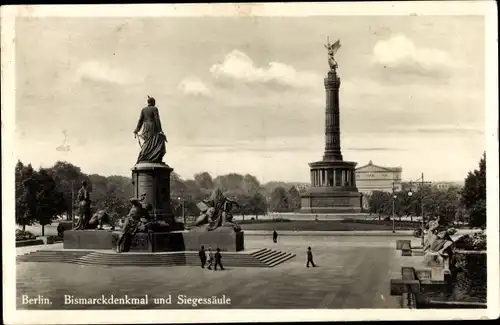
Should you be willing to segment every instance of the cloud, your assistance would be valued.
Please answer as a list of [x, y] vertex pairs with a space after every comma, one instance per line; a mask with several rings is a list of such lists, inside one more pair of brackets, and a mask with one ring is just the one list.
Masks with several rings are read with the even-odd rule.
[[208, 97], [211, 95], [211, 91], [205, 83], [199, 79], [194, 77], [190, 77], [192, 78], [187, 78], [183, 80], [180, 82], [178, 87], [185, 95], [200, 96]]
[[375, 45], [373, 49], [373, 60], [375, 64], [382, 66], [387, 69], [400, 70], [407, 72], [411, 72], [419, 74], [442, 71], [453, 66], [454, 59], [448, 53], [434, 48], [420, 48], [415, 45], [412, 40], [401, 34], [398, 34], [388, 39], [379, 41]]
[[391, 147], [347, 147], [346, 150], [351, 151], [407, 151], [407, 149]]
[[256, 67], [253, 61], [249, 56], [239, 50], [234, 50], [226, 55], [222, 63], [214, 64], [210, 69], [212, 76], [217, 79], [228, 79], [237, 80], [248, 83], [274, 83], [283, 86], [298, 88], [303, 88], [318, 87], [318, 84], [321, 85], [321, 79], [317, 74], [306, 71], [297, 71], [293, 66], [278, 62], [270, 62], [267, 67]]
[[130, 75], [124, 71], [111, 67], [105, 63], [94, 61], [86, 61], [80, 65], [76, 72], [76, 76], [78, 80], [90, 80], [103, 82], [117, 84], [128, 84], [134, 82], [134, 78]]
[[405, 133], [415, 133], [438, 134], [454, 134], [458, 133], [467, 134], [479, 134], [479, 135], [484, 133], [481, 129], [463, 125], [415, 125], [411, 126], [394, 126], [390, 127], [390, 130], [393, 131]]

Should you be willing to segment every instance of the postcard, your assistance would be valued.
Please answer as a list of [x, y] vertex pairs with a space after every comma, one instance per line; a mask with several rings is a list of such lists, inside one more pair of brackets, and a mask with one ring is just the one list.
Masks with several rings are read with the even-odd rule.
[[57, 6], [2, 6], [2, 218], [5, 322], [9, 324], [165, 323], [478, 319], [499, 317], [498, 122], [498, 85], [497, 18], [493, 1], [188, 4]]

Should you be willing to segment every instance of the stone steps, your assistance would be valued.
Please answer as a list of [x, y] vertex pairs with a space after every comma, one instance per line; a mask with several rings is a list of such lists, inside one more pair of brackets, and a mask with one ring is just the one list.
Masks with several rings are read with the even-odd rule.
[[254, 257], [270, 267], [274, 267], [275, 266], [283, 263], [295, 257], [295, 254], [269, 249], [263, 249], [258, 251], [251, 254]]
[[[75, 251], [61, 250], [57, 251], [39, 250], [23, 255], [17, 257], [17, 262], [53, 262], [70, 263], [82, 265], [125, 266], [200, 266], [200, 261], [197, 252], [144, 253], [121, 253], [123, 254], [91, 251]], [[295, 256], [295, 254], [269, 249], [262, 249], [252, 253], [238, 253], [226, 252], [222, 253], [222, 265], [229, 267], [273, 267], [289, 260]]]
[[37, 250], [24, 255], [17, 256], [16, 261], [19, 262], [50, 262], [71, 263], [75, 261], [80, 258], [90, 253], [86, 251], [57, 251], [41, 250]]

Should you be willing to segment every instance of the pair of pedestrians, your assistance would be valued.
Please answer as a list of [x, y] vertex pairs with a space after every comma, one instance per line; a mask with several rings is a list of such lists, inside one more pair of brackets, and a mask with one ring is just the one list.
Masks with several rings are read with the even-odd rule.
[[[211, 270], [214, 263], [215, 261], [214, 270], [217, 270], [217, 266], [219, 266], [221, 270], [225, 270], [221, 262], [222, 260], [222, 256], [219, 248], [216, 249], [216, 253], [214, 255], [212, 252], [210, 246], [208, 249], [208, 264], [207, 269]], [[199, 251], [199, 256], [201, 264], [201, 267], [204, 268], [207, 263], [207, 253], [205, 249], [202, 245]]]

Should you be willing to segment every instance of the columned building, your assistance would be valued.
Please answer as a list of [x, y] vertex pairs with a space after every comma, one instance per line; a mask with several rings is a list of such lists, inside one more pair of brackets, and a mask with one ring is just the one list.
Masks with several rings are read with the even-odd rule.
[[325, 123], [325, 149], [322, 161], [313, 162], [309, 164], [310, 168], [311, 186], [307, 191], [301, 195], [301, 213], [357, 213], [361, 212], [361, 195], [358, 191], [356, 186], [355, 167], [357, 163], [343, 160], [340, 143], [339, 89], [341, 83], [336, 70], [336, 64], [331, 66], [324, 81], [326, 96]]
[[400, 191], [402, 187], [401, 181], [402, 173], [402, 167], [393, 167], [381, 166], [373, 164], [371, 159], [368, 164], [360, 167], [356, 169], [356, 181], [358, 189], [361, 193], [370, 195], [374, 191], [392, 192], [394, 187], [394, 191]]

